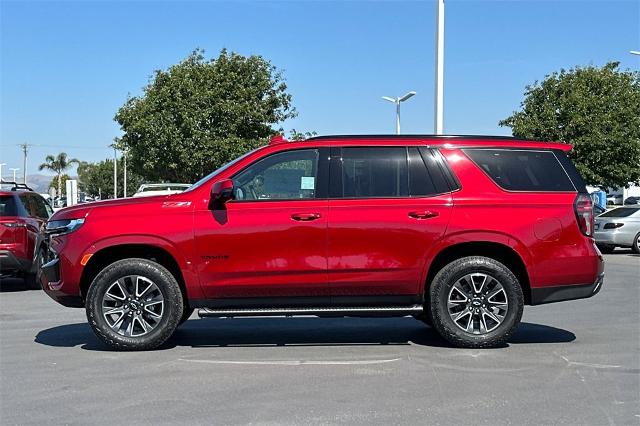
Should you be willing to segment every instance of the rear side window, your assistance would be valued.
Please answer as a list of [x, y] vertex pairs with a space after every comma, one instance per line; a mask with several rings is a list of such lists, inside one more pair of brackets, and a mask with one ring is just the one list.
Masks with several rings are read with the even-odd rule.
[[399, 197], [408, 196], [407, 161], [407, 152], [406, 147], [357, 147], [353, 148], [342, 148], [342, 193], [344, 198], [366, 198], [389, 197]]
[[618, 208], [605, 212], [598, 217], [619, 217], [617, 218], [623, 217], [636, 216], [640, 216], [640, 208], [630, 208], [622, 207]]
[[434, 153], [430, 149], [421, 147], [408, 147], [409, 169], [409, 187], [411, 196], [426, 196], [445, 193], [451, 191], [441, 166], [439, 165], [438, 160]]
[[0, 196], [0, 216], [17, 216], [17, 207], [13, 196], [8, 195]]
[[503, 189], [515, 191], [572, 192], [576, 189], [562, 166], [552, 151], [516, 150], [484, 149], [465, 149], [464, 152], [498, 185]]

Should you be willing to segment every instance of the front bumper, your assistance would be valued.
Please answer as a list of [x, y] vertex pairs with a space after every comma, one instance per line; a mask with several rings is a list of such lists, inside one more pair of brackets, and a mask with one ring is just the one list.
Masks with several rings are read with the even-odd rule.
[[562, 301], [580, 299], [592, 297], [600, 291], [604, 282], [604, 273], [603, 271], [598, 274], [596, 280], [590, 284], [568, 285], [547, 287], [535, 288], [531, 288], [531, 305], [537, 305]]
[[68, 307], [84, 307], [84, 302], [79, 295], [71, 295], [62, 291], [63, 284], [61, 279], [60, 268], [60, 258], [55, 258], [42, 266], [39, 272], [38, 279], [45, 293], [58, 303]]

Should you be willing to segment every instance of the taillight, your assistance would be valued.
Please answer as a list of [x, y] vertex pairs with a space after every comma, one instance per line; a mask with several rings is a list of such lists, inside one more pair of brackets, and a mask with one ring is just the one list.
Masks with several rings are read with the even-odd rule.
[[614, 229], [622, 227], [625, 224], [621, 223], [606, 223], [603, 227], [603, 229]]
[[590, 237], [593, 235], [594, 219], [592, 201], [588, 194], [578, 194], [574, 203], [574, 210], [579, 228], [583, 234]]

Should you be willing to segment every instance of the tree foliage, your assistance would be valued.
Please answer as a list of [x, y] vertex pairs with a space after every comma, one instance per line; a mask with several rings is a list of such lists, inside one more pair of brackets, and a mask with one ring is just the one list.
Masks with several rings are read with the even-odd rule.
[[[63, 174], [54, 176], [50, 183], [48, 188], [56, 188], [56, 190], [60, 187], [65, 189], [66, 191], [66, 181], [72, 178], [68, 175], [69, 174], [64, 173]], [[61, 181], [60, 186], [58, 186], [58, 182], [59, 178]], [[56, 195], [60, 195], [57, 191]]]
[[[95, 163], [90, 163], [84, 162], [79, 165], [78, 170], [79, 179], [84, 191], [91, 196], [102, 196], [102, 198], [113, 198], [113, 171], [114, 167], [112, 158]], [[127, 196], [133, 195], [139, 186], [144, 182], [142, 177], [132, 171], [130, 166], [127, 171]], [[121, 158], [117, 162], [118, 186], [118, 197], [124, 197], [124, 164]]]
[[640, 72], [620, 71], [618, 62], [611, 62], [600, 68], [594, 66], [580, 67], [553, 73], [542, 81], [526, 87], [524, 100], [519, 110], [498, 124], [512, 128], [513, 135], [517, 137], [568, 143], [574, 145], [570, 155], [582, 175], [589, 184], [607, 187], [621, 187], [640, 180]]
[[62, 191], [62, 179], [61, 177], [63, 173], [71, 168], [75, 164], [80, 164], [79, 160], [75, 159], [69, 159], [67, 153], [62, 152], [55, 156], [51, 155], [47, 155], [44, 163], [40, 164], [39, 170], [49, 170], [55, 172], [57, 176], [56, 182], [57, 186], [57, 195], [61, 197]]
[[196, 50], [184, 60], [166, 70], [157, 70], [141, 96], [129, 98], [116, 114], [115, 118], [125, 134], [116, 142], [119, 146], [128, 149], [132, 166], [147, 179], [158, 181], [192, 182], [234, 158], [266, 142], [274, 132], [272, 126], [296, 115], [281, 72], [260, 56], [244, 56], [222, 50], [217, 58], [206, 60], [202, 50]]

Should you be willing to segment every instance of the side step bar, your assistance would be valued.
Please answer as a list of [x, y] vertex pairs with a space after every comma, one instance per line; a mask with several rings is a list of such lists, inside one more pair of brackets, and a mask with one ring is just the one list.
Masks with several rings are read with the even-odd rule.
[[252, 316], [335, 316], [403, 316], [419, 314], [423, 312], [423, 305], [410, 305], [408, 306], [388, 306], [366, 307], [310, 307], [288, 308], [203, 308], [198, 310], [199, 317], [229, 317]]

